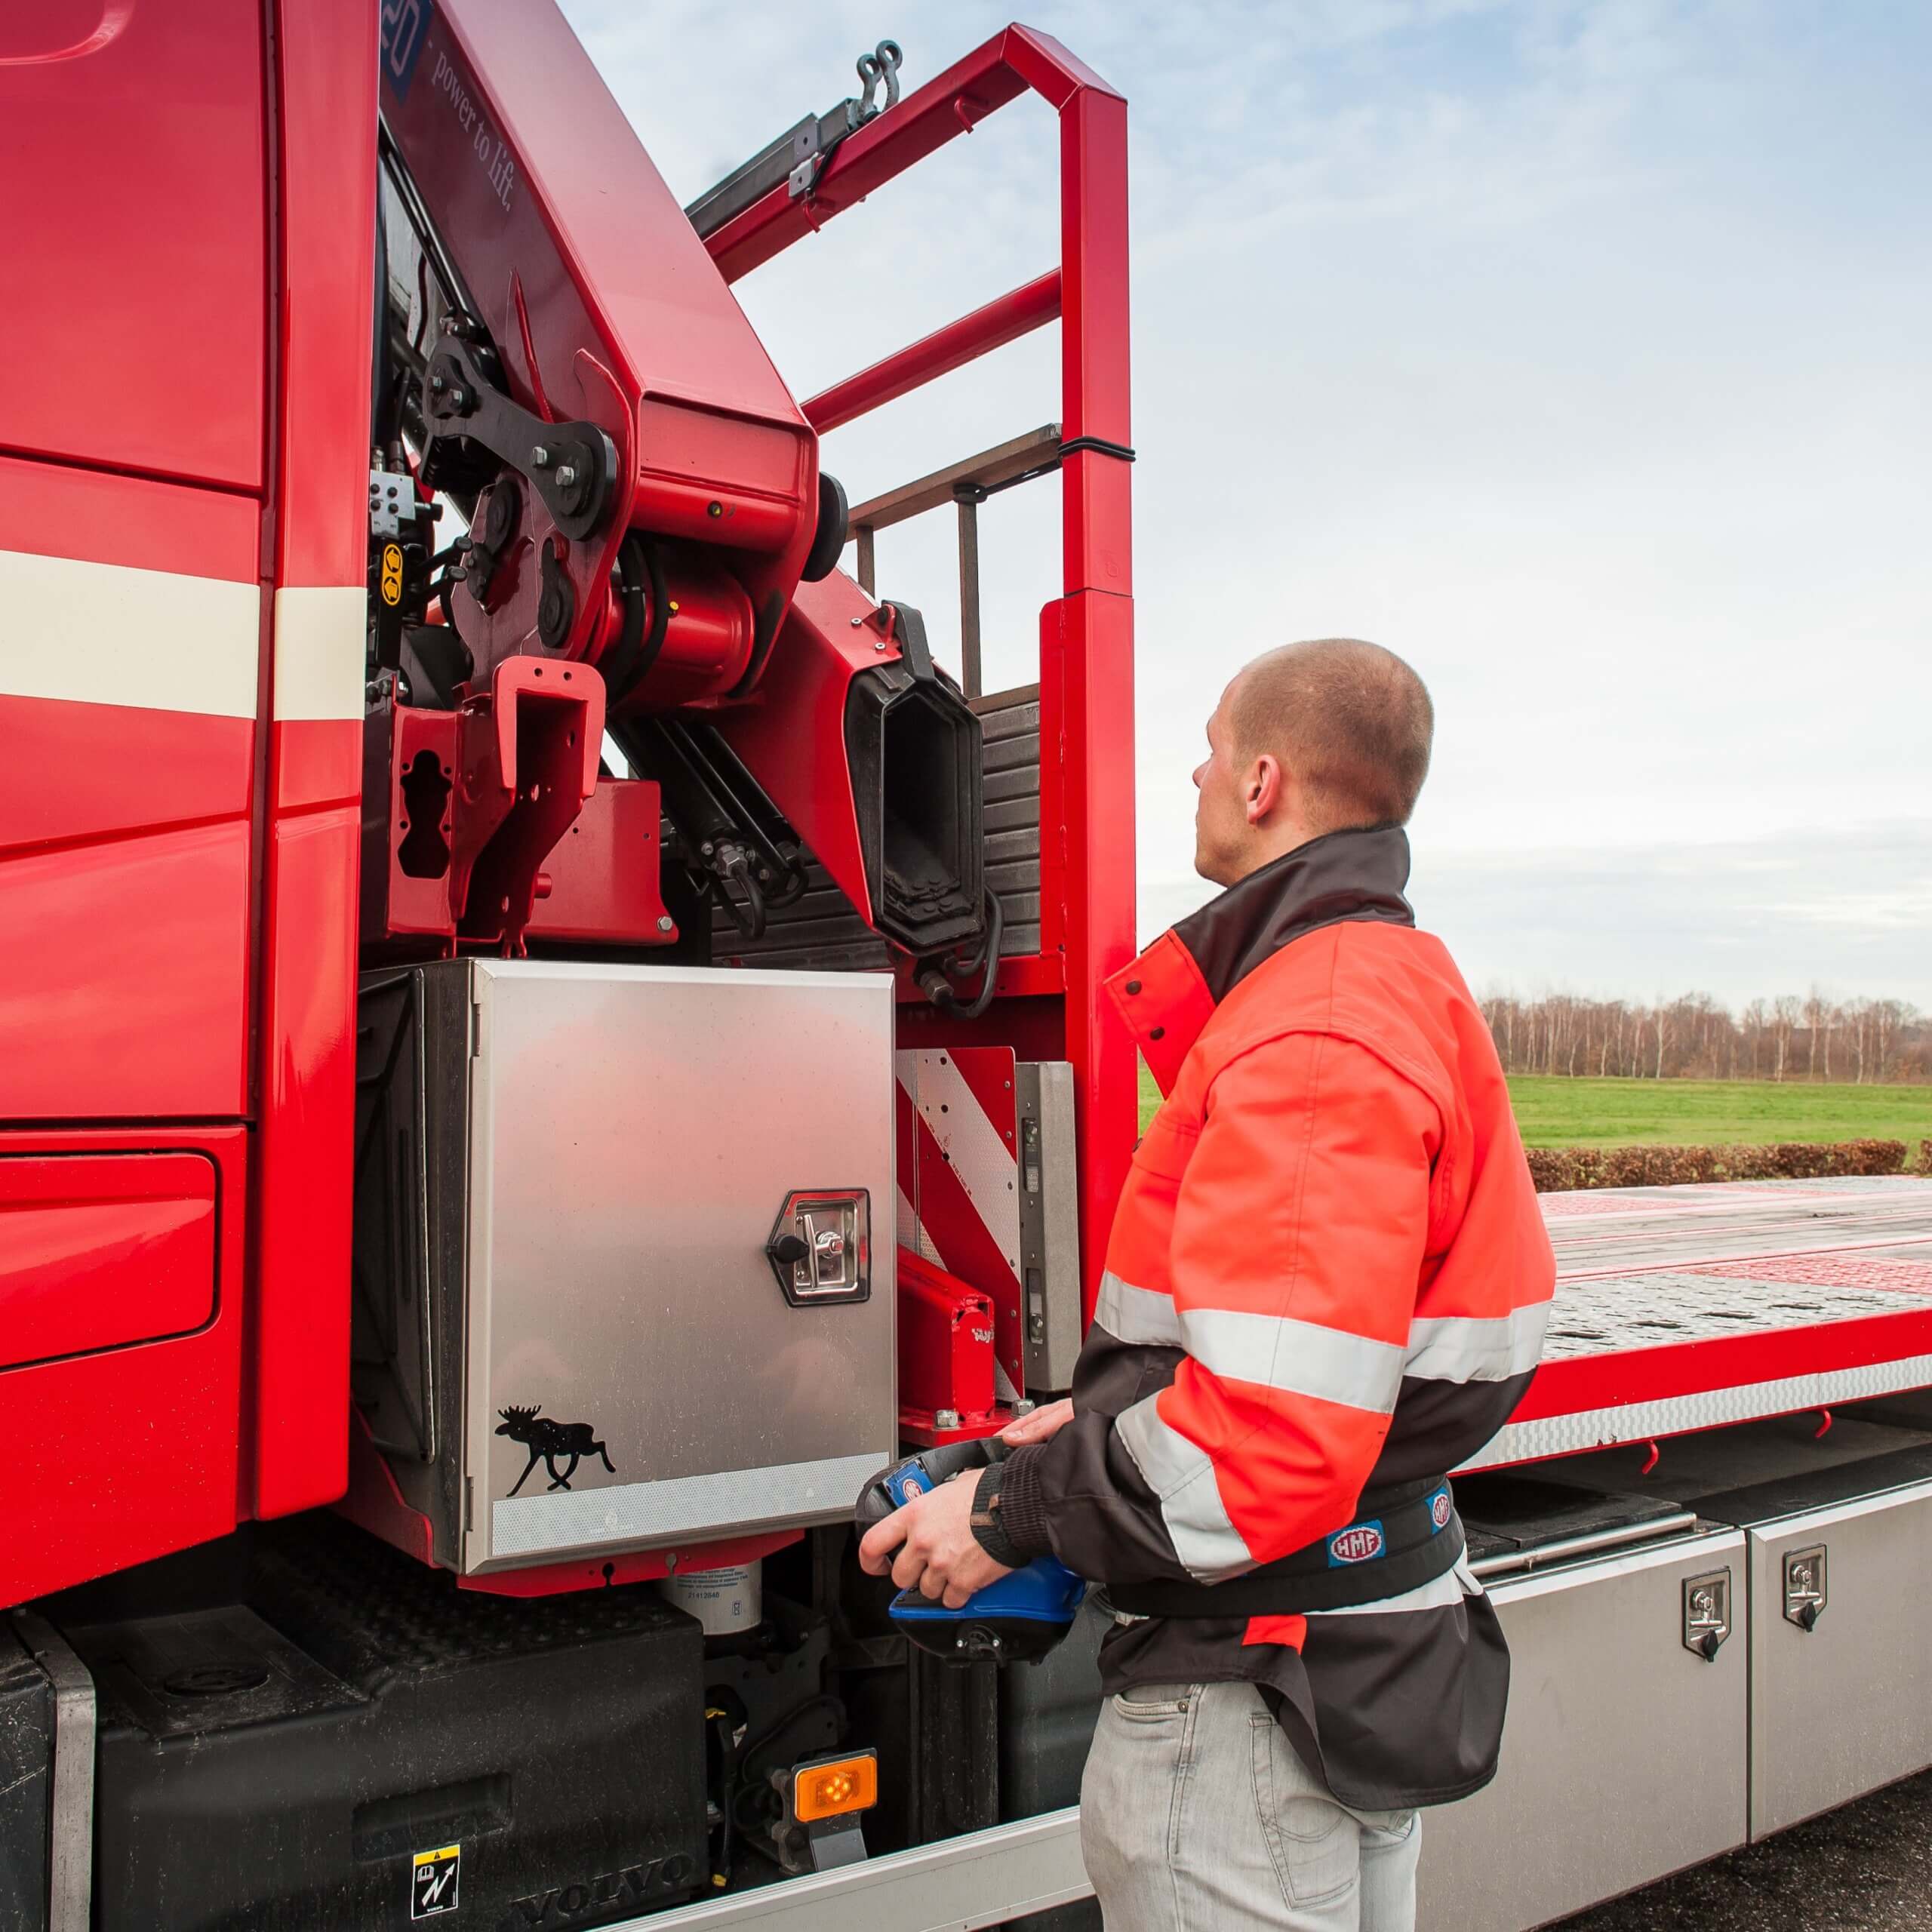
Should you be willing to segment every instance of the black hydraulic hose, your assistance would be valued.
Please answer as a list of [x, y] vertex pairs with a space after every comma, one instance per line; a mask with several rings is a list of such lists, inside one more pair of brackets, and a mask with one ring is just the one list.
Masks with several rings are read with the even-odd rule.
[[986, 909], [986, 931], [984, 946], [972, 958], [947, 970], [964, 974], [983, 968], [983, 975], [979, 991], [967, 1001], [937, 972], [922, 975], [922, 981], [934, 1004], [965, 1020], [981, 1017], [990, 1006], [996, 982], [1003, 936], [1003, 906], [997, 894], [989, 887], [984, 890]]
[[727, 911], [743, 937], [752, 942], [763, 937], [766, 928], [766, 908], [763, 894], [751, 872], [749, 861], [741, 854], [727, 865], [728, 876], [736, 881], [743, 892], [746, 903], [742, 910], [728, 888], [721, 884], [720, 889]]
[[765, 902], [768, 908], [774, 909], [789, 906], [802, 898], [810, 886], [809, 872], [804, 865], [795, 861], [788, 867], [783, 890], [776, 894], [768, 894]]
[[624, 620], [617, 641], [600, 669], [605, 676], [612, 704], [622, 701], [648, 677], [663, 648], [670, 605], [657, 549], [635, 531], [627, 534], [620, 546], [616, 568], [619, 587], [624, 600]]
[[742, 1747], [737, 1756], [740, 1765], [749, 1765], [757, 1754], [783, 1737], [801, 1718], [823, 1706], [834, 1713], [835, 1731], [842, 1734], [846, 1725], [847, 1711], [842, 1700], [831, 1694], [821, 1693], [809, 1697], [784, 1714], [756, 1737]]
[[800, 1720], [822, 1708], [831, 1711], [834, 1721], [835, 1740], [844, 1737], [847, 1727], [848, 1715], [844, 1701], [833, 1694], [820, 1693], [811, 1696], [792, 1708], [756, 1737], [740, 1747], [734, 1755], [728, 1770], [724, 1798], [729, 1832], [730, 1824], [735, 1822], [741, 1830], [749, 1829], [736, 1818], [736, 1809], [741, 1798], [762, 1795], [756, 1785], [740, 1792], [737, 1788], [738, 1773], [751, 1767], [757, 1755], [783, 1738]]

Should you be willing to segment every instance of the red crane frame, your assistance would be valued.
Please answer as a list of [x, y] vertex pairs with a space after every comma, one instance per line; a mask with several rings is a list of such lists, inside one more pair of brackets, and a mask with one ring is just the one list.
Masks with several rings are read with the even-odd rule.
[[1001, 964], [994, 1005], [978, 1023], [941, 1017], [909, 987], [901, 1020], [906, 1044], [1009, 1044], [1029, 1057], [1064, 1057], [1073, 1065], [1077, 1094], [1084, 1313], [1090, 1317], [1110, 1218], [1134, 1141], [1138, 1087], [1132, 1044], [1104, 1000], [1103, 981], [1134, 952], [1133, 633], [1126, 106], [1124, 98], [1050, 36], [1014, 25], [843, 140], [803, 197], [780, 184], [711, 235], [706, 245], [728, 281], [743, 276], [1027, 91], [1038, 94], [1060, 118], [1060, 266], [811, 398], [803, 412], [821, 432], [851, 420], [1057, 318], [1061, 321], [1063, 595], [1042, 609], [1040, 631], [1041, 951]]

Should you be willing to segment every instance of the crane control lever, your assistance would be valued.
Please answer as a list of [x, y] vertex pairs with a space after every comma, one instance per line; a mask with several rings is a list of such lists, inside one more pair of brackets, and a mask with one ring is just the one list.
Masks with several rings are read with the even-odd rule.
[[[976, 1593], [958, 1608], [928, 1598], [916, 1589], [901, 1591], [893, 1600], [889, 1613], [896, 1627], [914, 1644], [950, 1663], [1037, 1661], [1065, 1637], [1085, 1595], [1086, 1583], [1051, 1556], [1035, 1559]], [[866, 1484], [855, 1507], [855, 1527], [860, 1536], [917, 1496], [959, 1475], [1004, 1460], [1009, 1446], [997, 1438], [974, 1439], [928, 1449], [881, 1472]]]

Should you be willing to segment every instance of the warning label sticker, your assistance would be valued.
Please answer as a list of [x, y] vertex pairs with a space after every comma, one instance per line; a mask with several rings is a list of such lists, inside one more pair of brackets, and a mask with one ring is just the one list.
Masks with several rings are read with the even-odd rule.
[[411, 1918], [420, 1919], [457, 1909], [460, 1860], [460, 1844], [454, 1844], [414, 1854], [411, 1878]]

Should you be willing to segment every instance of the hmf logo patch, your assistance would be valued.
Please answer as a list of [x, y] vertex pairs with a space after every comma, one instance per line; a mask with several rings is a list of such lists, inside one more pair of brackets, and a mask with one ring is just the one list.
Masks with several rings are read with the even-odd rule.
[[1431, 1502], [1431, 1517], [1435, 1527], [1438, 1532], [1447, 1527], [1453, 1512], [1453, 1503], [1449, 1490], [1444, 1488], [1435, 1494]]
[[458, 1906], [461, 1847], [458, 1844], [415, 1854], [412, 1860], [411, 1916], [413, 1921], [457, 1910]]
[[1373, 1559], [1383, 1554], [1386, 1538], [1380, 1521], [1355, 1524], [1331, 1537], [1328, 1542], [1328, 1558], [1331, 1567], [1346, 1565]]
[[381, 21], [381, 59], [385, 72], [399, 99], [405, 99], [430, 22], [432, 9], [429, 0], [383, 0]]

